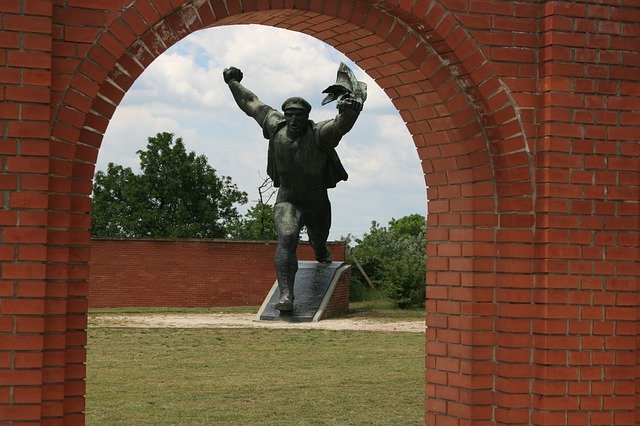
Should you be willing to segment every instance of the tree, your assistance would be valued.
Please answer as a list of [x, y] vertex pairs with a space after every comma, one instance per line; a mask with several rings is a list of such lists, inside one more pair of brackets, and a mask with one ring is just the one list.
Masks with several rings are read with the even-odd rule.
[[100, 237], [124, 237], [139, 236], [145, 227], [142, 215], [137, 213], [149, 208], [145, 202], [144, 189], [140, 181], [140, 176], [134, 174], [130, 168], [124, 168], [109, 162], [106, 173], [99, 170], [95, 176], [93, 190], [92, 227], [92, 235]]
[[236, 205], [247, 203], [247, 194], [239, 190], [230, 177], [217, 175], [215, 170], [209, 165], [206, 157], [192, 152], [187, 153], [182, 138], [175, 139], [173, 134], [164, 132], [148, 138], [147, 148], [136, 152], [140, 161], [141, 174], [135, 174], [131, 169], [109, 163], [106, 172], [96, 172], [93, 190], [93, 214], [92, 235], [100, 237], [160, 237], [183, 238], [221, 238], [226, 236], [228, 225], [239, 218]]
[[[391, 219], [388, 227], [384, 227], [374, 221], [369, 232], [361, 238], [354, 240], [355, 245], [351, 251], [351, 256], [357, 259], [365, 272], [378, 289], [397, 304], [401, 308], [415, 308], [424, 306], [426, 273], [425, 268], [425, 217], [416, 213], [397, 219]], [[353, 281], [357, 282], [364, 279], [359, 271], [354, 268], [353, 273]]]
[[271, 179], [267, 177], [263, 181], [258, 188], [259, 199], [254, 206], [250, 208], [243, 218], [239, 218], [230, 226], [229, 231], [230, 238], [236, 239], [266, 241], [267, 240], [273, 240], [277, 239], [275, 227], [274, 209], [270, 202], [276, 192]]
[[229, 229], [229, 236], [233, 239], [267, 241], [276, 239], [275, 223], [274, 216], [274, 210], [272, 205], [260, 202], [257, 202], [254, 206], [249, 209], [245, 216], [234, 223]]
[[425, 216], [416, 213], [402, 217], [398, 219], [392, 218], [389, 223], [389, 230], [399, 236], [418, 236], [425, 232]]

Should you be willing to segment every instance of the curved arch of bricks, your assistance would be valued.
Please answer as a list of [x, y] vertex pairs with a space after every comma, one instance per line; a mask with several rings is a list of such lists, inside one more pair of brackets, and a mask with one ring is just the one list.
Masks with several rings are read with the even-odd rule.
[[640, 421], [640, 380], [638, 278], [639, 123], [640, 67], [640, 7], [555, 1], [419, 0], [413, 2], [334, 0], [217, 1], [213, 0], [66, 0], [9, 0], [1, 5], [0, 45], [7, 46], [0, 71], [6, 101], [0, 112], [6, 131], [1, 147], [3, 170], [0, 181], [6, 208], [0, 210], [2, 271], [0, 317], [0, 421], [84, 422], [86, 327], [90, 195], [95, 162], [107, 124], [127, 90], [155, 57], [192, 32], [212, 26], [257, 23], [308, 33], [346, 54], [377, 81], [394, 103], [413, 137], [428, 187], [426, 422], [629, 424]]

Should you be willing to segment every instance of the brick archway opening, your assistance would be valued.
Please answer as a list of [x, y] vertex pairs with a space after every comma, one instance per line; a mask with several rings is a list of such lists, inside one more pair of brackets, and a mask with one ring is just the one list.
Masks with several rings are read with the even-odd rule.
[[[52, 132], [52, 166], [61, 183], [70, 184], [70, 195], [60, 201], [70, 210], [69, 239], [48, 246], [51, 251], [67, 249], [70, 254], [70, 267], [59, 275], [69, 282], [60, 297], [65, 297], [64, 352], [67, 374], [64, 378], [64, 405], [67, 418], [82, 417], [85, 372], [83, 362], [86, 327], [90, 195], [95, 162], [108, 123], [127, 90], [151, 62], [173, 44], [195, 31], [212, 26], [254, 23], [285, 28], [314, 36], [345, 54], [370, 75], [383, 88], [403, 118], [417, 148], [428, 189], [427, 336], [427, 420], [442, 415], [484, 419], [494, 416], [495, 407], [487, 400], [480, 409], [473, 406], [479, 395], [496, 392], [493, 380], [496, 369], [495, 351], [500, 349], [501, 323], [513, 317], [495, 308], [504, 291], [531, 286], [534, 195], [532, 169], [525, 129], [514, 101], [475, 42], [452, 15], [434, 1], [421, 22], [412, 22], [403, 10], [347, 1], [338, 4], [311, 4], [295, 9], [263, 5], [221, 5], [207, 0], [187, 1], [179, 7], [139, 2], [116, 16], [92, 46], [77, 71], [71, 72], [67, 89], [60, 91]], [[56, 221], [55, 205], [50, 216], [50, 225]]]

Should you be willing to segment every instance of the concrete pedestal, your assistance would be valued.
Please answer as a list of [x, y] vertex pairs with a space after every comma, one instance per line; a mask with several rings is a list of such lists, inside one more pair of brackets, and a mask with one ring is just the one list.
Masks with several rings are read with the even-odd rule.
[[272, 287], [256, 316], [261, 320], [275, 320], [297, 322], [306, 322], [317, 321], [322, 318], [322, 314], [330, 299], [342, 273], [350, 267], [343, 262], [323, 263], [312, 261], [300, 261], [294, 284], [294, 308], [292, 312], [284, 314], [274, 308], [280, 296], [277, 280]]

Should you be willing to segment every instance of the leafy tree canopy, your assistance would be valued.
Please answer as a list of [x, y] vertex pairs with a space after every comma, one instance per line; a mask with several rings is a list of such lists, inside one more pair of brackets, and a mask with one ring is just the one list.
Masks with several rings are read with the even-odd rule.
[[229, 228], [229, 237], [233, 239], [265, 241], [277, 239], [275, 225], [274, 208], [270, 201], [275, 197], [277, 190], [273, 185], [273, 181], [267, 176], [257, 188], [259, 197], [255, 205], [251, 207], [244, 217], [240, 218], [232, 223]]
[[164, 132], [148, 138], [147, 148], [136, 152], [140, 161], [140, 175], [127, 168], [109, 162], [106, 172], [98, 171], [95, 176], [93, 190], [93, 214], [92, 234], [99, 237], [220, 238], [227, 236], [229, 225], [240, 217], [235, 206], [247, 203], [247, 194], [239, 190], [230, 177], [217, 175], [205, 156], [186, 151], [182, 138], [175, 139], [173, 134]]
[[[351, 260], [355, 263], [354, 257], [358, 261], [368, 277], [381, 292], [396, 303], [401, 308], [416, 308], [424, 306], [425, 298], [425, 284], [426, 280], [425, 263], [426, 258], [425, 217], [418, 214], [413, 214], [397, 219], [392, 219], [387, 228], [374, 221], [369, 232], [353, 240], [355, 244], [351, 251]], [[354, 284], [358, 286], [358, 281], [364, 282], [365, 278], [358, 269], [354, 268], [352, 273]]]
[[418, 236], [424, 233], [425, 229], [425, 216], [416, 213], [402, 217], [398, 219], [392, 218], [389, 224], [389, 230], [398, 236]]
[[231, 224], [229, 228], [229, 236], [233, 239], [263, 241], [275, 240], [277, 238], [275, 228], [274, 209], [272, 205], [259, 201], [254, 206], [249, 209], [245, 216]]

